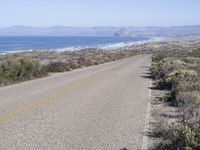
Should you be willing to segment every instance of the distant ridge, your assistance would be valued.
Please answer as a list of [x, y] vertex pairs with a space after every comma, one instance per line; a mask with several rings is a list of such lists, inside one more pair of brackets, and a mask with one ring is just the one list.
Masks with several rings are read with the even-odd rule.
[[[167, 36], [171, 37], [171, 36], [175, 37], [180, 36], [200, 36], [200, 25], [195, 25], [193, 26], [183, 26], [163, 27], [150, 26], [148, 27], [71, 27], [63, 26], [43, 27], [35, 27], [23, 26], [19, 26], [1, 27], [0, 30], [0, 36], [116, 36], [117, 34], [118, 33], [122, 33], [123, 36], [162, 36]], [[118, 34], [118, 37], [122, 35]]]

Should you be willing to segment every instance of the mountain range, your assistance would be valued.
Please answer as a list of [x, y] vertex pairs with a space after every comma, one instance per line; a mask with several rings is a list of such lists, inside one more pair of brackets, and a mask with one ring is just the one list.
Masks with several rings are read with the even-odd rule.
[[182, 36], [200, 36], [200, 25], [196, 25], [194, 26], [182, 26], [162, 27], [155, 26], [143, 27], [71, 27], [63, 26], [43, 27], [38, 27], [20, 26], [0, 27], [0, 36], [156, 36], [163, 37], [170, 36], [168, 37], [175, 36], [175, 37]]

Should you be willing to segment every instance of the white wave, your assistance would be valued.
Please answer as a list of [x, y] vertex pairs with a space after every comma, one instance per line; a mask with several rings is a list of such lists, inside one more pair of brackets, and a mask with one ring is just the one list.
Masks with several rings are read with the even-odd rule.
[[16, 53], [25, 52], [22, 50], [17, 50], [13, 51], [7, 51], [5, 52], [9, 54], [13, 53]]
[[35, 50], [30, 49], [28, 50], [16, 50], [6, 51], [2, 51], [1, 50], [0, 55], [12, 54], [17, 53], [28, 52], [37, 51]]
[[156, 41], [161, 41], [165, 39], [161, 37], [149, 37], [149, 39], [145, 40], [130, 42], [123, 42], [111, 44], [111, 43], [105, 45], [101, 47], [100, 48], [108, 50], [112, 50], [118, 48], [126, 47], [129, 46], [138, 45], [142, 44]]
[[23, 50], [7, 51], [2, 51], [1, 50], [0, 55], [4, 55], [14, 53], [26, 52], [37, 51], [43, 51], [60, 52], [71, 51], [75, 51], [83, 49], [92, 48], [99, 48], [107, 50], [111, 50], [115, 49], [129, 46], [142, 44], [154, 41], [161, 41], [165, 39], [161, 37], [148, 37], [150, 38], [146, 40], [136, 41], [125, 42], [113, 43], [109, 43], [111, 42], [104, 44], [100, 44], [96, 46], [83, 46], [69, 47], [61, 48], [41, 50], [33, 50], [31, 49], [27, 50]]
[[1, 53], [0, 51], [0, 55], [6, 55], [6, 53], [1, 52], [3, 53]]
[[128, 44], [124, 42], [119, 42], [121, 43], [107, 44], [99, 48], [106, 49], [111, 49], [123, 47], [128, 45]]
[[31, 49], [28, 50], [19, 50], [11, 51], [7, 51], [5, 52], [10, 54], [12, 53], [16, 53], [27, 52], [35, 51]]
[[48, 51], [58, 52], [71, 51], [73, 51], [77, 49], [74, 47], [67, 47], [65, 48], [61, 48], [55, 49], [51, 49]]

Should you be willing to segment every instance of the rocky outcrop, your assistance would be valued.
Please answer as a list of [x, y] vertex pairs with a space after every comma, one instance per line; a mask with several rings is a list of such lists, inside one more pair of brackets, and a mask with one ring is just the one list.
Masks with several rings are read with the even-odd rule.
[[113, 35], [116, 37], [130, 37], [134, 35], [128, 30], [124, 28], [122, 29], [121, 29]]

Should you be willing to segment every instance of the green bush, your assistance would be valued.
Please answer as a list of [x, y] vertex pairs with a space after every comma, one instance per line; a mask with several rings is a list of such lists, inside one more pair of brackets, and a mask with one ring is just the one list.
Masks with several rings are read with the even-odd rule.
[[152, 61], [157, 63], [158, 62], [161, 60], [163, 60], [163, 59], [168, 57], [169, 56], [169, 52], [167, 51], [162, 51], [158, 53], [157, 53], [152, 57]]
[[19, 59], [12, 59], [6, 60], [2, 62], [1, 61], [0, 68], [0, 85], [5, 85], [16, 82], [25, 80], [29, 80], [31, 79], [40, 77], [48, 75], [47, 74], [47, 72], [45, 68], [40, 65], [38, 61], [34, 60], [24, 59], [26, 58], [23, 58]]
[[180, 71], [175, 71], [166, 75], [164, 79], [165, 84], [170, 86], [171, 88], [173, 84], [175, 86], [179, 83], [177, 82], [184, 81], [190, 81], [197, 77], [197, 72], [193, 70], [178, 70]]
[[190, 52], [186, 52], [184, 55], [188, 57], [200, 57], [200, 50], [198, 49], [199, 50], [194, 50]]
[[200, 148], [200, 126], [192, 126], [184, 125], [184, 126], [176, 124], [172, 124], [168, 132], [169, 133], [165, 135], [171, 142], [171, 147], [172, 149], [189, 150], [199, 150]]
[[171, 126], [170, 128], [163, 127], [161, 131], [160, 135], [163, 136], [166, 141], [160, 145], [160, 149], [166, 149], [189, 150], [199, 150], [200, 148], [200, 88], [200, 61], [199, 57], [200, 51], [195, 51], [191, 52], [177, 52], [175, 57], [171, 57], [170, 54], [160, 53], [154, 56], [154, 63], [152, 63], [151, 72], [154, 77], [158, 86], [157, 87], [164, 89], [168, 88], [171, 96], [170, 100], [172, 101], [174, 106], [178, 106], [178, 109], [181, 115], [176, 124]]
[[152, 64], [152, 65], [150, 69], [152, 76], [154, 79], [158, 79], [160, 75], [160, 69], [157, 64], [153, 63]]
[[200, 108], [200, 94], [197, 94], [193, 96], [195, 106], [198, 108]]
[[191, 64], [200, 64], [200, 58], [192, 57], [186, 57], [182, 59], [184, 62]]
[[155, 79], [160, 79], [164, 78], [167, 74], [171, 73], [171, 72], [183, 69], [185, 69], [187, 65], [186, 63], [178, 59], [170, 58], [166, 58], [162, 60], [161, 60], [157, 63], [152, 63], [152, 69], [151, 67], [152, 75], [153, 75]]

